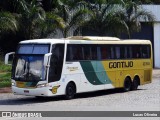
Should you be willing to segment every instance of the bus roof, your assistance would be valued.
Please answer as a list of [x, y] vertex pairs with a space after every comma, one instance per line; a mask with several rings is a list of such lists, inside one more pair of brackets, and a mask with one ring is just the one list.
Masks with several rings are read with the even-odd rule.
[[106, 37], [92, 36], [72, 36], [65, 39], [74, 40], [87, 40], [100, 41], [114, 41], [121, 40], [119, 38], [115, 37]]
[[21, 41], [20, 44], [28, 44], [32, 43], [39, 44], [49, 44], [60, 43], [64, 43], [64, 40], [62, 39], [55, 39], [48, 38], [44, 39], [39, 39], [27, 40]]
[[58, 39], [48, 39], [50, 38], [42, 39], [37, 39], [29, 40], [21, 41], [20, 44], [53, 44], [60, 43], [81, 44], [150, 44], [152, 43], [148, 40], [134, 39], [130, 39], [120, 40], [119, 38], [113, 37], [99, 37], [83, 36], [85, 37], [81, 36], [73, 36], [73, 37]]

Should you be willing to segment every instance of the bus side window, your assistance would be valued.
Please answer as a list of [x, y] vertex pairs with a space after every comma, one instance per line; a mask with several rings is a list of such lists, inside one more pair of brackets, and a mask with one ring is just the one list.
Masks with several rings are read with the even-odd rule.
[[111, 55], [111, 59], [115, 59], [115, 50], [113, 46], [111, 48], [110, 46]]
[[121, 47], [117, 46], [115, 48], [116, 59], [120, 59], [120, 48]]
[[93, 60], [97, 60], [97, 50], [96, 45], [92, 45], [91, 48], [91, 59]]
[[135, 45], [131, 46], [133, 47], [133, 58], [141, 58], [141, 50], [140, 45]]
[[52, 55], [50, 61], [49, 76], [49, 82], [52, 82], [60, 80], [61, 75], [62, 71], [63, 64], [64, 52], [64, 44], [55, 44], [57, 45], [53, 45], [52, 50]]
[[133, 55], [132, 46], [128, 46], [130, 47], [126, 47], [128, 48], [127, 51], [128, 51], [127, 54], [127, 58], [133, 58]]
[[120, 46], [120, 58], [123, 59], [127, 58], [127, 51], [125, 49], [127, 48], [124, 46]]
[[128, 46], [124, 46], [124, 51], [123, 50], [120, 52], [124, 52], [122, 53], [124, 55], [124, 59], [131, 58], [131, 51], [130, 51]]
[[76, 61], [80, 59], [79, 55], [78, 46], [79, 45], [72, 45], [72, 52], [73, 60]]
[[72, 51], [72, 46], [71, 45], [67, 45], [67, 50], [66, 61], [72, 61], [73, 60]]
[[151, 46], [149, 44], [147, 47], [147, 57], [150, 58], [151, 56]]
[[99, 60], [103, 59], [102, 58], [101, 54], [102, 55], [101, 53], [101, 49], [99, 45], [97, 48], [97, 59]]
[[107, 47], [107, 59], [111, 59], [111, 48], [108, 44]]
[[106, 46], [102, 46], [101, 49], [102, 56], [101, 54], [102, 58], [103, 59], [107, 59], [107, 47]]
[[82, 46], [80, 45], [78, 45], [78, 51], [77, 52], [79, 53], [77, 53], [79, 57], [79, 60], [83, 60], [83, 55]]
[[90, 48], [91, 49], [90, 45], [87, 44], [83, 46], [84, 59], [85, 60], [91, 60], [91, 53], [90, 50], [91, 52]]
[[142, 58], [150, 58], [150, 46], [149, 45], [146, 45], [142, 46]]

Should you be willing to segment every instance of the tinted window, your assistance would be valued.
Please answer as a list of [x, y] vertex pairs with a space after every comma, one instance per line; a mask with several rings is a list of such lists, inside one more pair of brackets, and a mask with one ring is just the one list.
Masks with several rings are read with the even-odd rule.
[[64, 44], [55, 44], [57, 45], [53, 45], [52, 48], [52, 54], [50, 62], [49, 77], [49, 82], [52, 82], [60, 80], [61, 75], [62, 71], [63, 64], [64, 52]]
[[97, 46], [95, 45], [91, 45], [90, 51], [91, 49], [90, 53], [91, 51], [91, 60], [97, 60]]
[[142, 46], [142, 58], [150, 58], [151, 56], [150, 50], [150, 46], [149, 45], [147, 46]]
[[79, 60], [83, 60], [84, 58], [84, 56], [83, 51], [84, 51], [82, 47], [83, 46], [77, 45], [68, 45], [67, 48], [67, 53], [66, 60], [68, 61]]
[[67, 48], [67, 59], [65, 60], [69, 61], [86, 60], [100, 60], [117, 59], [135, 59], [150, 58], [151, 54], [151, 52], [150, 45], [92, 45], [86, 44], [88, 45], [84, 45], [78, 44], [80, 45], [69, 44]]
[[49, 52], [49, 45], [34, 44], [21, 44], [20, 46], [19, 44], [18, 50], [18, 54], [45, 54]]
[[86, 45], [82, 45], [78, 44], [80, 45], [69, 44], [67, 47], [67, 53], [66, 60], [69, 61], [85, 60], [96, 60], [97, 58], [97, 49], [96, 45], [88, 45], [84, 44]]
[[115, 49], [116, 56], [115, 59], [121, 59], [120, 50], [120, 46], [116, 46]]
[[141, 58], [141, 46], [139, 45], [133, 45], [132, 48], [133, 54], [133, 58]]

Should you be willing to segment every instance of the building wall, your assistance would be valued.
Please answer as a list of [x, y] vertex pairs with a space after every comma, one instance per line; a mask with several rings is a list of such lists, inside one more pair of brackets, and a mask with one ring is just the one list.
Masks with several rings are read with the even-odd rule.
[[142, 8], [152, 13], [153, 15], [154, 13], [155, 19], [156, 17], [155, 22], [160, 22], [160, 5], [145, 5], [141, 6], [144, 7]]
[[156, 68], [160, 68], [160, 12], [159, 14], [160, 10], [160, 5], [143, 5], [143, 8], [153, 13], [155, 17], [155, 20], [153, 24], [153, 41], [152, 43], [154, 47], [153, 46], [154, 54], [154, 67]]
[[160, 68], [160, 22], [155, 22], [154, 25], [154, 67], [156, 68]]

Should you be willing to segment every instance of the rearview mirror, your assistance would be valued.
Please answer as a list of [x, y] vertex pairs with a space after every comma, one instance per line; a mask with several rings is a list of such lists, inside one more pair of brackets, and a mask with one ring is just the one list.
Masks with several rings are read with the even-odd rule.
[[49, 57], [53, 54], [52, 53], [48, 53], [44, 55], [44, 65], [45, 67], [48, 66]]
[[15, 52], [9, 52], [11, 53], [7, 53], [5, 56], [5, 64], [8, 65], [12, 65], [10, 64], [9, 63], [9, 56], [15, 54]]

